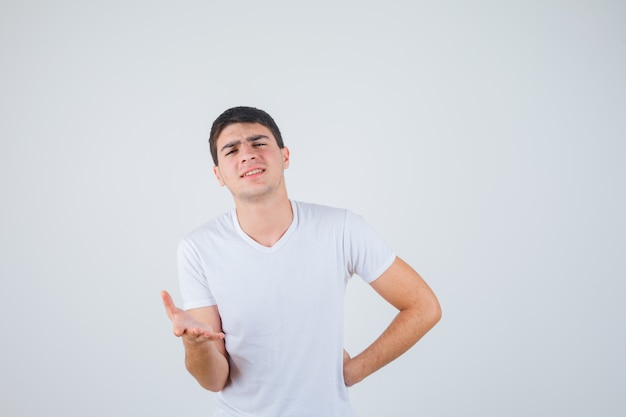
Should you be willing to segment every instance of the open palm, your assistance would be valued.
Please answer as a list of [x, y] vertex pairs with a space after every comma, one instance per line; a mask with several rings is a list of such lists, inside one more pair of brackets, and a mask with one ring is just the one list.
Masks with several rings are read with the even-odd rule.
[[187, 341], [201, 343], [207, 341], [211, 341], [224, 339], [224, 333], [220, 332], [215, 332], [208, 324], [200, 322], [194, 319], [191, 314], [179, 308], [175, 305], [171, 296], [167, 291], [162, 291], [161, 296], [166, 312], [172, 323], [174, 335], [178, 337], [182, 337]]

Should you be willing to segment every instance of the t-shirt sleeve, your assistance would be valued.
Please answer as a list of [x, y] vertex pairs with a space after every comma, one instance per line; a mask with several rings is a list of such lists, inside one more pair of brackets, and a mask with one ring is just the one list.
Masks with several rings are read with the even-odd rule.
[[179, 285], [183, 301], [183, 309], [187, 310], [190, 309], [215, 305], [216, 301], [209, 287], [207, 279], [204, 273], [204, 269], [202, 264], [202, 260], [193, 242], [187, 239], [182, 239], [178, 246], [178, 271]]
[[388, 245], [374, 230], [371, 226], [364, 221], [362, 217], [355, 214], [350, 211], [346, 211], [346, 217], [344, 235], [344, 250], [348, 257], [348, 267], [350, 274], [358, 274], [365, 282], [370, 283], [379, 277], [389, 268], [396, 258], [395, 254]]

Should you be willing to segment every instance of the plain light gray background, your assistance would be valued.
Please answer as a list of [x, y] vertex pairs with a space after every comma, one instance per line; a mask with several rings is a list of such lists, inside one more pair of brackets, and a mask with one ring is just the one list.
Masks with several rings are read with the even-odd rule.
[[[291, 198], [349, 208], [363, 215], [396, 250], [423, 275], [439, 296], [445, 314], [441, 323], [405, 356], [350, 390], [359, 416], [622, 416], [626, 414], [625, 267], [626, 239], [626, 3], [619, 1], [547, 1], [408, 2], [254, 2], [168, 1], [86, 2], [2, 1], [0, 8], [0, 228], [1, 416], [211, 416], [213, 397], [185, 374], [181, 342], [173, 337], [158, 294], [168, 288], [180, 302], [176, 279], [176, 244], [183, 234], [232, 206], [231, 196], [214, 181], [206, 141], [212, 119], [232, 105], [253, 105], [269, 111], [280, 125], [293, 157], [287, 178]], [[355, 354], [373, 340], [394, 314], [358, 277], [347, 288], [346, 347]]]

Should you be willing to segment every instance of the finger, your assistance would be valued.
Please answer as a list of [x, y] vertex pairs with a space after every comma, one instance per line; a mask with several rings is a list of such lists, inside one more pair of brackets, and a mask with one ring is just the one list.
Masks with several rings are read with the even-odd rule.
[[201, 331], [200, 335], [210, 340], [219, 340], [224, 339], [225, 335], [223, 332], [219, 332], [207, 331], [206, 330], [202, 332]]
[[180, 337], [184, 335], [185, 333], [185, 329], [181, 327], [174, 327], [173, 332], [176, 337]]
[[202, 329], [198, 328], [194, 328], [189, 332], [196, 337], [196, 339], [210, 340], [213, 341], [217, 340], [221, 340], [225, 338], [225, 333], [221, 332], [216, 333], [211, 330]]
[[162, 292], [161, 290], [161, 297], [167, 314], [170, 319], [170, 320], [174, 320], [176, 313], [178, 309], [174, 303], [172, 298], [171, 296], [167, 291], [163, 290]]

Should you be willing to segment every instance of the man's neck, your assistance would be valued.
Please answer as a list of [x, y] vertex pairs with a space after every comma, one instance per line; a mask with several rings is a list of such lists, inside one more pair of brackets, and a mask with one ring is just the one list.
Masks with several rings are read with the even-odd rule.
[[236, 202], [237, 219], [243, 231], [254, 240], [263, 246], [270, 247], [274, 245], [284, 234], [290, 226], [293, 220], [293, 213], [291, 203], [286, 194], [280, 198], [276, 198], [256, 201]]

